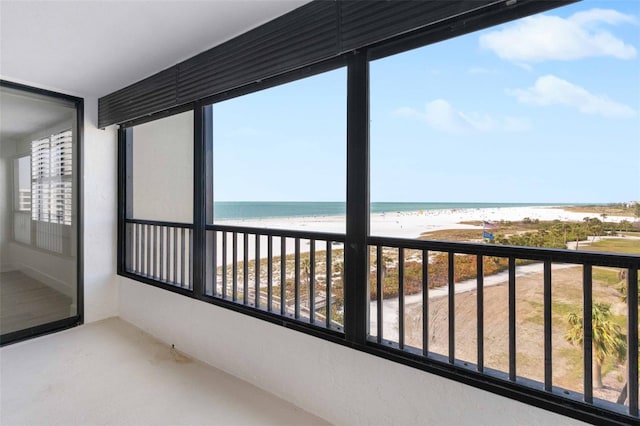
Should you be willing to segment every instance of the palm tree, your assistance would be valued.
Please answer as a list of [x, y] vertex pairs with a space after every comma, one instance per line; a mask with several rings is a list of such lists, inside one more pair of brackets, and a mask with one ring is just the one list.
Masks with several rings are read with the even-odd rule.
[[[611, 319], [610, 305], [602, 303], [594, 303], [592, 309], [592, 323], [593, 331], [592, 336], [593, 354], [594, 358], [593, 367], [593, 377], [596, 388], [602, 388], [602, 366], [607, 359], [612, 358], [620, 362], [624, 360], [626, 356], [626, 337], [623, 333], [620, 326], [614, 323]], [[568, 332], [565, 336], [566, 340], [573, 345], [582, 345], [584, 337], [583, 322], [583, 318], [575, 313], [571, 313], [567, 316], [570, 327]]]
[[334, 271], [338, 272], [340, 276], [340, 284], [343, 285], [344, 283], [344, 272], [345, 274], [344, 267], [344, 262], [342, 261], [337, 261], [333, 266]]
[[386, 278], [388, 270], [388, 266], [387, 265], [393, 262], [393, 258], [385, 254], [384, 253], [382, 257], [381, 268], [381, 277], [384, 282], [385, 277]]
[[619, 229], [622, 231], [629, 231], [632, 225], [630, 221], [626, 220], [623, 220], [619, 222]]
[[[621, 269], [618, 273], [618, 277], [619, 281], [617, 289], [620, 294], [621, 300], [626, 303], [627, 301], [627, 291], [628, 279], [627, 270]], [[637, 284], [640, 290], [640, 278]], [[640, 306], [640, 299], [639, 297], [637, 302]]]
[[300, 260], [300, 271], [303, 279], [309, 284], [310, 278], [310, 268], [311, 264], [309, 258], [304, 258]]

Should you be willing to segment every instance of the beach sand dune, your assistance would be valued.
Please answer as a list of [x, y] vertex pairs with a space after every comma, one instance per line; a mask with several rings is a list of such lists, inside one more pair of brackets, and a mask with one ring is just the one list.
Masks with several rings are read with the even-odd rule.
[[[548, 221], [554, 220], [567, 221], [582, 221], [589, 213], [571, 212], [553, 206], [543, 207], [531, 206], [529, 207], [511, 207], [456, 209], [377, 213], [370, 215], [370, 235], [403, 238], [418, 238], [423, 232], [452, 229], [476, 229], [481, 230], [482, 226], [464, 224], [460, 222], [485, 221], [497, 222], [502, 221], [518, 221], [528, 217], [533, 220]], [[302, 231], [344, 234], [346, 230], [346, 221], [344, 216], [316, 216], [310, 217], [275, 218], [220, 221], [217, 224], [270, 229], [284, 229]], [[267, 239], [263, 236], [260, 241], [260, 258], [265, 258], [267, 251]], [[295, 239], [288, 238], [286, 242], [286, 254], [293, 254], [295, 249]], [[255, 259], [255, 244], [253, 236], [249, 242], [248, 260]], [[218, 238], [217, 263], [222, 265], [222, 253], [221, 238]], [[628, 217], [608, 216], [606, 221], [617, 222], [630, 219]], [[276, 238], [273, 255], [280, 256], [280, 238]], [[302, 241], [300, 249], [302, 253], [311, 251], [308, 241]], [[229, 237], [227, 253], [227, 264], [232, 263], [231, 250], [231, 242]], [[316, 250], [324, 250], [327, 245], [323, 242], [317, 242]], [[238, 244], [239, 254], [243, 253], [243, 240], [239, 237]], [[237, 260], [244, 260], [243, 256]]]

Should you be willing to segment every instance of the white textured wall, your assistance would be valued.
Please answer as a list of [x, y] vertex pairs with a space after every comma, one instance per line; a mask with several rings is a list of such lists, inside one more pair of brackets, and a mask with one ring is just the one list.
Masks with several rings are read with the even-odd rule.
[[120, 277], [120, 317], [180, 350], [287, 400], [308, 411], [336, 424], [363, 425], [502, 425], [569, 425], [581, 423], [568, 418], [465, 385], [259, 320], [134, 281]]
[[182, 113], [133, 127], [133, 218], [141, 219], [193, 223], [193, 111]]
[[84, 153], [83, 190], [84, 222], [84, 298], [85, 322], [91, 322], [117, 315], [118, 309], [117, 303], [116, 254], [117, 222], [117, 134], [115, 125], [103, 130], [97, 128], [97, 98], [85, 98]]

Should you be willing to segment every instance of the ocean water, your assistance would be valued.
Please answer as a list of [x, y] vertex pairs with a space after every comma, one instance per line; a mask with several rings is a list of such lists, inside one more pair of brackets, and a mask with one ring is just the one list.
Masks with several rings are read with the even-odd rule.
[[[287, 217], [339, 216], [345, 214], [346, 209], [345, 202], [238, 202], [223, 201], [214, 203], [214, 215], [216, 220], [253, 219]], [[467, 203], [445, 202], [428, 203], [410, 202], [373, 202], [370, 208], [371, 213], [376, 213], [429, 210], [441, 210], [479, 208], [519, 207], [561, 205], [557, 203]]]

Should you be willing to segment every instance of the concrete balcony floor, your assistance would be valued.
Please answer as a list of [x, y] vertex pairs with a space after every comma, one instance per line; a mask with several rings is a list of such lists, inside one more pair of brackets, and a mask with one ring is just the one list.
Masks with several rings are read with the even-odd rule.
[[273, 395], [212, 367], [183, 355], [121, 319], [113, 318], [1, 348], [0, 353], [0, 422], [3, 426], [18, 425], [194, 425], [324, 425], [325, 421]]

